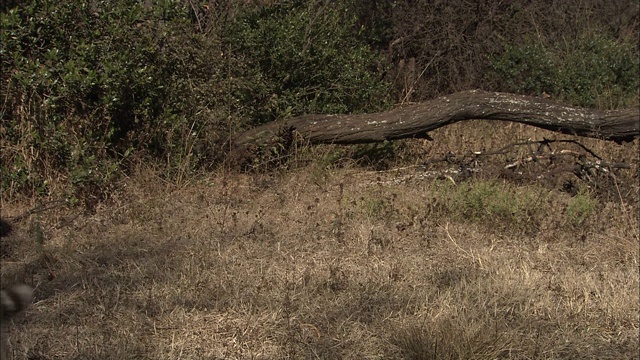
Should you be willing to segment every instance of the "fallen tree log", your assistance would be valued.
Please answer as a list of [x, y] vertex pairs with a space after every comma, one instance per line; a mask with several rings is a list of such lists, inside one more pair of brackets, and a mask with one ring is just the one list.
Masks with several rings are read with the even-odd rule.
[[407, 138], [430, 138], [426, 132], [461, 121], [475, 119], [507, 121], [522, 123], [562, 133], [621, 142], [631, 141], [640, 134], [640, 112], [638, 108], [603, 111], [569, 106], [543, 98], [504, 93], [471, 90], [457, 93], [379, 113], [351, 115], [305, 115], [272, 122], [252, 129], [240, 134], [233, 141], [233, 152], [236, 157], [244, 158], [257, 149], [281, 144], [297, 136], [312, 144], [347, 144], [370, 143]]

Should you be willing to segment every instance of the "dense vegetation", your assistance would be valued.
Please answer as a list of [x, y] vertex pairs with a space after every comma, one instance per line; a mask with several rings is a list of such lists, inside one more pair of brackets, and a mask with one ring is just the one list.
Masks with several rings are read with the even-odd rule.
[[417, 101], [456, 91], [474, 88], [550, 96], [576, 105], [609, 108], [637, 105], [638, 81], [638, 4], [634, 1], [575, 0], [563, 2], [470, 3], [462, 1], [270, 1], [229, 1], [211, 2], [183, 0], [139, 1], [11, 1], [2, 6], [0, 35], [2, 71], [2, 141], [1, 166], [3, 195], [60, 195], [79, 200], [104, 197], [116, 179], [130, 171], [139, 160], [158, 163], [170, 179], [223, 164], [230, 135], [248, 127], [278, 118], [308, 113], [347, 113], [379, 111], [405, 101]]
[[499, 1], [425, 0], [206, 0], [8, 0], [0, 11], [1, 113], [0, 133], [1, 215], [15, 230], [0, 240], [1, 287], [23, 283], [35, 288], [35, 301], [26, 312], [2, 324], [3, 342], [14, 359], [638, 359], [638, 315], [639, 311], [638, 138], [632, 144], [569, 136], [521, 124], [469, 120], [429, 131], [434, 140], [416, 139], [349, 146], [325, 145], [283, 151], [276, 145], [257, 152], [245, 171], [230, 171], [230, 139], [241, 131], [278, 119], [309, 113], [350, 113], [373, 112], [472, 88], [548, 97], [568, 104], [604, 109], [638, 106], [639, 52], [637, 43], [640, 5], [632, 0]]

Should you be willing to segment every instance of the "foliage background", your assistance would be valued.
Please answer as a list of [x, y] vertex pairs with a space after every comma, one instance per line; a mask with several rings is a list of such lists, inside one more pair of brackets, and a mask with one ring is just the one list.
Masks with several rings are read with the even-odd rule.
[[230, 136], [243, 129], [279, 118], [309, 113], [351, 113], [379, 111], [403, 102], [424, 100], [455, 91], [476, 88], [536, 95], [547, 94], [558, 100], [587, 107], [614, 108], [638, 105], [638, 2], [629, 1], [574, 0], [554, 2], [376, 1], [215, 1], [170, 0], [152, 1], [44, 1], [7, 1], [1, 11], [2, 108], [1, 153], [2, 193], [6, 196], [64, 196], [74, 201], [98, 200], [107, 196], [115, 181], [144, 161], [161, 165], [167, 178], [177, 180], [224, 164]]

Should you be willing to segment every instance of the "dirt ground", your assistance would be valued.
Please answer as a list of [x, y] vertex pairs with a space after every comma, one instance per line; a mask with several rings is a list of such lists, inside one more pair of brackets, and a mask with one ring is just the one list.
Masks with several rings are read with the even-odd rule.
[[[179, 183], [167, 182], [155, 167], [141, 165], [106, 202], [98, 204], [93, 212], [65, 206], [36, 213], [15, 223], [15, 234], [2, 239], [2, 285], [21, 281], [35, 286], [36, 299], [31, 308], [8, 325], [11, 350], [17, 359], [638, 359], [638, 295], [638, 142], [622, 145], [579, 139], [605, 161], [630, 163], [631, 167], [607, 171], [595, 166], [597, 159], [573, 143], [552, 144], [554, 151], [571, 150], [555, 157], [546, 150], [531, 160], [531, 143], [506, 154], [475, 158], [469, 151], [493, 151], [519, 139], [567, 138], [516, 125], [488, 126], [480, 122], [445, 128], [433, 133], [434, 142], [410, 142], [398, 148], [364, 148], [358, 151], [329, 147], [307, 150], [294, 166], [269, 172], [243, 173], [220, 171]], [[2, 216], [12, 218], [37, 205], [24, 200], [3, 199]], [[381, 149], [396, 152], [385, 158], [376, 152]], [[509, 171], [504, 167], [515, 162], [520, 164]]]

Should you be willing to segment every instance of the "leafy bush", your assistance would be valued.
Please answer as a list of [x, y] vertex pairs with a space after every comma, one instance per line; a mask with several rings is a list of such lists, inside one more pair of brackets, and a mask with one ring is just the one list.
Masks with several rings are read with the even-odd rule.
[[124, 0], [92, 3], [76, 0], [65, 2], [46, 0], [3, 9], [1, 16], [3, 30], [0, 34], [2, 61], [2, 137], [6, 149], [2, 154], [3, 192], [47, 195], [62, 188], [67, 195], [103, 195], [116, 177], [125, 171], [124, 162], [133, 153], [166, 163], [168, 177], [180, 178], [201, 167], [223, 159], [225, 143], [231, 134], [250, 120], [256, 123], [308, 112], [360, 112], [377, 110], [385, 106], [386, 85], [382, 80], [383, 61], [363, 43], [355, 23], [355, 18], [344, 4], [285, 2], [261, 6], [244, 5], [238, 9], [201, 6], [190, 2], [166, 0], [147, 3]]
[[323, 2], [315, 1], [310, 2], [284, 1], [276, 5], [247, 12], [241, 16], [235, 24], [229, 27], [226, 40], [235, 53], [243, 59], [235, 70], [236, 76], [243, 84], [234, 95], [241, 103], [249, 104], [252, 110], [250, 116], [257, 123], [263, 123], [274, 119], [307, 113], [348, 113], [371, 112], [385, 108], [387, 104], [388, 85], [382, 79], [383, 62], [381, 57], [371, 50], [360, 37], [356, 24], [357, 19], [349, 10], [349, 6], [343, 3], [330, 6]]
[[[2, 68], [11, 70], [3, 74], [3, 98], [7, 104], [3, 117], [5, 121], [3, 137], [12, 143], [19, 144], [11, 154], [3, 154], [2, 172], [13, 176], [3, 178], [5, 189], [8, 181], [13, 181], [12, 185], [37, 187], [40, 191], [47, 191], [45, 172], [52, 172], [59, 168], [68, 168], [74, 183], [101, 180], [90, 176], [105, 173], [96, 154], [106, 151], [118, 129], [117, 120], [126, 124], [127, 119], [119, 117], [113, 123], [108, 119], [110, 114], [119, 115], [126, 111], [136, 112], [131, 106], [121, 106], [133, 97], [122, 92], [135, 92], [133, 81], [130, 88], [118, 78], [130, 76], [129, 68], [121, 62], [103, 61], [102, 56], [117, 55], [113, 53], [102, 54], [104, 42], [114, 40], [103, 36], [101, 28], [111, 32], [116, 24], [111, 27], [87, 7], [72, 3], [44, 2], [39, 4], [33, 3], [23, 8], [16, 8], [2, 14]], [[126, 51], [124, 46], [121, 60], [129, 61]], [[23, 172], [28, 173], [25, 179], [16, 176]], [[123, 22], [131, 19], [124, 17]], [[142, 75], [141, 79], [150, 77]]]
[[527, 45], [519, 46], [507, 45], [504, 54], [493, 62], [494, 70], [499, 73], [498, 77], [504, 80], [503, 89], [507, 91], [535, 95], [539, 95], [545, 92], [549, 94], [554, 93], [555, 85], [555, 81], [558, 75], [558, 71], [550, 53], [545, 48], [543, 45], [537, 42], [533, 42]]
[[[637, 1], [614, 2], [605, 0], [527, 1], [475, 1], [389, 0], [372, 2], [359, 1], [372, 13], [380, 13], [379, 21], [370, 23], [388, 26], [387, 31], [379, 32], [386, 41], [386, 53], [394, 64], [388, 73], [399, 94], [399, 100], [423, 100], [463, 90], [478, 88], [493, 91], [509, 91], [540, 94], [539, 90], [549, 87], [559, 93], [557, 69], [580, 68], [564, 55], [583, 53], [588, 64], [607, 51], [597, 43], [593, 52], [589, 52], [589, 39], [600, 38], [603, 42], [626, 48], [624, 52], [636, 46], [639, 23], [637, 15], [640, 9]], [[390, 23], [385, 22], [384, 14], [388, 14]], [[611, 106], [626, 106], [614, 102]], [[578, 89], [582, 95], [585, 90]], [[495, 71], [496, 64], [500, 72]]]
[[616, 108], [630, 106], [637, 103], [638, 85], [638, 75], [640, 71], [639, 54], [637, 44], [617, 41], [612, 37], [592, 32], [583, 36], [575, 43], [550, 44], [546, 45], [538, 40], [531, 39], [523, 45], [515, 46], [506, 46], [504, 53], [493, 60], [493, 69], [503, 81], [501, 90], [534, 95], [540, 95], [545, 92], [557, 99], [563, 100], [573, 104], [587, 107]]
[[99, 196], [121, 171], [121, 161], [134, 151], [145, 152], [163, 158], [178, 158], [172, 153], [185, 151], [186, 134], [200, 134], [209, 124], [201, 118], [190, 118], [202, 110], [197, 103], [215, 80], [215, 68], [198, 66], [215, 60], [204, 48], [204, 38], [191, 29], [189, 8], [172, 1], [161, 1], [147, 9], [136, 1], [121, 1], [90, 3], [82, 1], [59, 2], [47, 0], [13, 8], [1, 13], [2, 71], [3, 122], [2, 137], [8, 145], [2, 155], [3, 189], [11, 193], [50, 193], [52, 180], [68, 179], [68, 195], [87, 191]]

